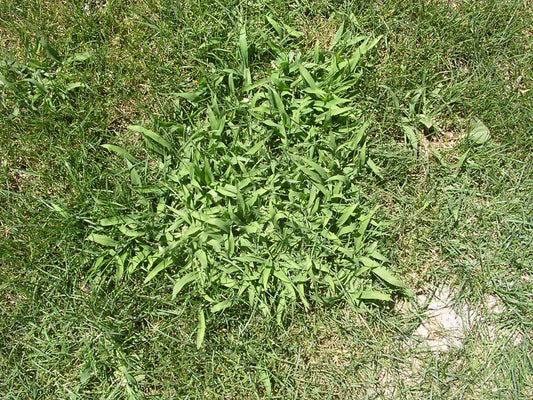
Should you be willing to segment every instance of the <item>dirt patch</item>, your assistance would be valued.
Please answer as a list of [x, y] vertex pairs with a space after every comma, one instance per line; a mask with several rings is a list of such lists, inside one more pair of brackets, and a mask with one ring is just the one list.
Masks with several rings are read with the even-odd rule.
[[454, 148], [458, 144], [459, 140], [460, 132], [455, 132], [450, 130], [448, 131], [444, 131], [441, 135], [436, 135], [430, 139], [422, 134], [420, 140], [420, 150], [424, 152], [425, 154], [430, 155], [432, 154], [432, 150], [450, 150]]
[[400, 313], [421, 313], [422, 317], [420, 324], [412, 334], [412, 339], [408, 341], [408, 346], [420, 351], [445, 352], [460, 348], [465, 344], [466, 340], [473, 332], [483, 335], [490, 341], [494, 341], [499, 338], [507, 337], [513, 345], [519, 345], [523, 340], [522, 334], [497, 326], [495, 319], [507, 312], [507, 308], [500, 298], [492, 295], [485, 295], [481, 305], [474, 306], [465, 302], [461, 304], [457, 301], [458, 295], [454, 290], [447, 286], [443, 286], [431, 294], [420, 294], [409, 304], [400, 304], [397, 309]]
[[419, 304], [427, 304], [427, 309], [425, 318], [419, 327], [414, 331], [414, 338], [420, 341], [420, 346], [429, 348], [432, 351], [447, 351], [453, 348], [460, 347], [465, 337], [466, 332], [470, 327], [470, 310], [464, 308], [460, 314], [453, 305], [454, 299], [453, 293], [451, 289], [447, 287], [443, 287], [434, 293], [431, 299], [424, 295], [419, 295], [418, 300]]
[[323, 18], [317, 18], [304, 23], [304, 32], [306, 39], [306, 47], [310, 49], [314, 48], [314, 46], [318, 44], [321, 50], [329, 49], [336, 34], [339, 28], [338, 24], [332, 19], [327, 20]]

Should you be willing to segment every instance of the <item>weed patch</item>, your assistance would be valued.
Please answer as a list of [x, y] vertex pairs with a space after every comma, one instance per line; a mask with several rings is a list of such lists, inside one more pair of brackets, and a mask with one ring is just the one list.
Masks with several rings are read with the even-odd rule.
[[[108, 149], [125, 158], [124, 178], [129, 180], [136, 202], [135, 207], [105, 203], [99, 209], [107, 216], [98, 220], [89, 239], [107, 248], [95, 264], [96, 269], [115, 268], [117, 281], [139, 269], [146, 272], [145, 284], [165, 271], [174, 281], [173, 298], [200, 298], [204, 307], [215, 313], [237, 304], [246, 304], [280, 320], [289, 305], [297, 303], [308, 309], [312, 302], [329, 303], [343, 299], [359, 309], [367, 301], [390, 301], [391, 288], [404, 286], [383, 266], [388, 262], [371, 239], [375, 211], [362, 202], [359, 184], [368, 174], [380, 175], [380, 170], [368, 155], [365, 129], [369, 126], [357, 103], [365, 68], [364, 57], [380, 40], [353, 35], [340, 27], [328, 51], [317, 50], [310, 55], [280, 51], [268, 76], [259, 80], [252, 80], [246, 32], [243, 27], [238, 34], [237, 57], [240, 62], [237, 68], [212, 71], [195, 91], [176, 94], [181, 120], [170, 125], [168, 135], [162, 136], [142, 126], [130, 126], [131, 130], [142, 133], [150, 152], [157, 156], [151, 161], [140, 161], [121, 147], [105, 145]], [[205, 328], [204, 313], [200, 311], [200, 333]], [[379, 277], [386, 285], [374, 284], [374, 277]], [[279, 33], [284, 34], [284, 27], [277, 25]]]

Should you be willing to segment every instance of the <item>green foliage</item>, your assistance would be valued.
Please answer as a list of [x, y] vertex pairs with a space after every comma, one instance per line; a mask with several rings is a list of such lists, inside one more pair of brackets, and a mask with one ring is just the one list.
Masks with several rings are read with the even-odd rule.
[[281, 319], [287, 306], [297, 302], [308, 308], [311, 300], [328, 303], [341, 298], [358, 307], [366, 300], [391, 300], [389, 293], [372, 289], [372, 271], [391, 286], [402, 286], [381, 265], [387, 262], [370, 240], [374, 211], [360, 203], [360, 180], [379, 169], [368, 157], [365, 130], [368, 126], [357, 102], [361, 94], [358, 85], [364, 74], [363, 56], [380, 40], [339, 32], [331, 51], [317, 51], [308, 56], [297, 52], [279, 53], [268, 76], [252, 82], [245, 29], [241, 28], [238, 35], [239, 69], [214, 70], [193, 93], [178, 93], [176, 102], [182, 120], [173, 124], [166, 138], [141, 126], [129, 127], [142, 135], [156, 159], [140, 162], [123, 149], [112, 145], [105, 146], [125, 159], [128, 166], [124, 173], [130, 180], [137, 203], [133, 206], [105, 204], [100, 209], [109, 216], [100, 220], [89, 239], [107, 247], [95, 266], [115, 265], [117, 280], [140, 269], [146, 270], [145, 284], [165, 271], [175, 280], [173, 298], [201, 298], [214, 314], [241, 302]]
[[473, 121], [467, 133], [467, 138], [475, 144], [480, 145], [484, 144], [488, 142], [490, 138], [490, 132], [488, 128], [482, 123], [484, 122], [477, 120], [479, 121]]
[[[43, 38], [42, 43], [50, 60], [40, 61], [34, 59], [26, 63], [22, 63], [12, 58], [6, 58], [0, 61], [0, 82], [9, 89], [7, 96], [13, 100], [12, 116], [16, 117], [25, 112], [43, 113], [47, 112], [54, 113], [59, 113], [72, 104], [76, 97], [76, 92], [85, 87], [84, 83], [72, 80], [75, 78], [69, 71], [92, 57], [90, 53], [76, 54], [60, 62], [54, 49]], [[38, 46], [36, 52], [40, 51]]]
[[[351, 2], [323, 0], [232, 2], [158, 0], [121, 1], [5, 0], [0, 2], [0, 301], [0, 392], [5, 399], [218, 399], [228, 397], [247, 399], [416, 398], [509, 398], [530, 400], [533, 386], [532, 338], [533, 178], [532, 92], [531, 5], [524, 0]], [[285, 294], [286, 317], [282, 325], [246, 306], [248, 293], [221, 286], [207, 286], [216, 302], [210, 302], [197, 292], [197, 271], [186, 268], [174, 251], [172, 265], [141, 261], [130, 275], [127, 270], [142, 243], [158, 258], [163, 233], [174, 222], [157, 213], [157, 204], [176, 201], [170, 189], [184, 196], [180, 184], [166, 178], [181, 167], [182, 148], [197, 148], [209, 161], [213, 176], [225, 184], [209, 183], [214, 192], [244, 179], [240, 164], [253, 171], [272, 160], [276, 174], [290, 177], [293, 192], [314, 187], [338, 171], [331, 162], [337, 155], [327, 137], [334, 137], [339, 148], [343, 143], [341, 128], [352, 121], [357, 131], [364, 126], [365, 161], [342, 188], [345, 198], [324, 202], [325, 194], [316, 188], [320, 200], [316, 214], [332, 212], [327, 229], [346, 243], [338, 228], [363, 223], [358, 219], [380, 205], [367, 226], [360, 261], [371, 243], [377, 242], [391, 261], [360, 274], [361, 284], [373, 282], [357, 302], [381, 302], [359, 316], [342, 301], [330, 307], [316, 307], [311, 295], [321, 291], [310, 282], [305, 293], [311, 310], [303, 313]], [[378, 46], [359, 60], [355, 73], [363, 73], [355, 86], [337, 97], [349, 99], [362, 117], [333, 118], [330, 127], [316, 121], [314, 138], [292, 136], [293, 99], [316, 96], [303, 90], [325, 89], [324, 63], [335, 53], [339, 60], [355, 57], [358, 45], [343, 51], [348, 32], [382, 38]], [[453, 309], [471, 322], [460, 347], [441, 352], [428, 351], [427, 341], [413, 333], [427, 320], [421, 294], [428, 298], [441, 285], [451, 288]], [[268, 89], [274, 87], [289, 118], [285, 148], [278, 128], [260, 123], [264, 144], [242, 128], [256, 118], [245, 104], [261, 91], [268, 109], [275, 94]], [[268, 248], [267, 233], [252, 234], [223, 216], [221, 227], [198, 220], [200, 228], [233, 240], [234, 260], [242, 237]], [[212, 135], [208, 105], [215, 119], [226, 118], [219, 141], [238, 157], [231, 180], [215, 169], [227, 164], [205, 139], [192, 138]], [[417, 294], [410, 302], [382, 303], [391, 293], [384, 285], [399, 285], [389, 267]], [[274, 315], [285, 284], [271, 273], [266, 297]], [[271, 60], [300, 54], [300, 62], [273, 84], [270, 77], [281, 68]], [[205, 190], [192, 186], [188, 173], [183, 181], [203, 215], [215, 206], [205, 204]], [[275, 205], [297, 210], [299, 202], [282, 198]], [[279, 111], [268, 111], [265, 117], [280, 125]], [[458, 339], [456, 332], [438, 331], [442, 339]], [[210, 263], [218, 254], [201, 243]], [[222, 310], [232, 297], [244, 305]], [[259, 221], [261, 209], [251, 207], [252, 221]], [[231, 144], [236, 130], [244, 150]], [[288, 233], [301, 233], [280, 219]], [[236, 193], [226, 195], [236, 211]], [[182, 207], [185, 215], [196, 218], [191, 207]], [[322, 153], [310, 152], [313, 140]], [[363, 150], [355, 146], [353, 163]], [[123, 262], [111, 253], [127, 253]], [[143, 136], [151, 150], [143, 151]]]

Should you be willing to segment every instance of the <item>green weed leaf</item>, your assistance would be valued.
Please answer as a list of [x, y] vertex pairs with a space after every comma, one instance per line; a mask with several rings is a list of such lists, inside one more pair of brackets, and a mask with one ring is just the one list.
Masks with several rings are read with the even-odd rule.
[[383, 267], [377, 267], [372, 270], [372, 272], [380, 278], [382, 279], [389, 284], [396, 287], [403, 288], [405, 287], [405, 284], [395, 277], [387, 268]]
[[359, 294], [359, 298], [365, 300], [372, 300], [387, 301], [391, 301], [392, 297], [388, 294], [376, 291], [363, 291]]
[[87, 238], [87, 240], [109, 247], [114, 247], [118, 245], [119, 243], [113, 239], [108, 236], [99, 234], [92, 233], [94, 234], [90, 234]]
[[488, 142], [490, 138], [490, 131], [481, 120], [477, 120], [472, 123], [467, 133], [467, 136], [470, 141], [478, 145], [484, 144]]
[[181, 278], [175, 283], [173, 288], [172, 299], [175, 299], [179, 294], [184, 287], [188, 284], [195, 281], [198, 277], [198, 274], [195, 272], [190, 272], [185, 275]]
[[47, 39], [43, 36], [41, 36], [40, 41], [41, 44], [45, 51], [47, 55], [55, 61], [60, 62], [61, 58], [56, 50], [49, 43]]
[[133, 163], [137, 163], [139, 161], [134, 157], [127, 151], [121, 147], [115, 145], [109, 144], [105, 144], [101, 146], [115, 153], [120, 156], [124, 157], [127, 160]]
[[168, 258], [165, 260], [160, 262], [155, 268], [150, 271], [146, 278], [145, 277], [144, 283], [148, 283], [150, 281], [158, 274], [162, 271], [169, 267], [169, 266], [173, 264], [173, 262], [172, 258]]
[[136, 125], [128, 126], [128, 129], [142, 134], [146, 139], [154, 142], [165, 148], [171, 152], [175, 151], [174, 150], [171, 144], [165, 139], [159, 135], [152, 131], [141, 126]]
[[196, 348], [199, 349], [202, 347], [204, 341], [206, 330], [206, 324], [204, 310], [200, 309], [198, 313], [198, 324], [197, 329], [196, 344]]

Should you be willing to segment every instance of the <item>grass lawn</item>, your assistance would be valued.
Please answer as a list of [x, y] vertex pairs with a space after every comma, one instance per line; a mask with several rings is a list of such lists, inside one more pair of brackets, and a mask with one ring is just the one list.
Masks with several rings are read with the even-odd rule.
[[4, 0], [0, 7], [0, 397], [7, 399], [221, 399], [533, 399], [533, 56], [533, 10], [529, 1], [284, 1], [68, 0]]

